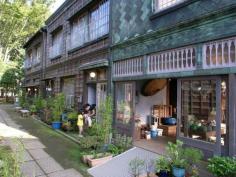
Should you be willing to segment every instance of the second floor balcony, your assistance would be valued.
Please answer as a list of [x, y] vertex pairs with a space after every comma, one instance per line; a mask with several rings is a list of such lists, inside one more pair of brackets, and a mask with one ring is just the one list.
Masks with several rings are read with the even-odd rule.
[[202, 70], [208, 70], [209, 72], [213, 69], [220, 69], [225, 68], [236, 67], [236, 37], [231, 38], [213, 41], [208, 43], [198, 44], [190, 46], [187, 46], [183, 48], [179, 48], [153, 53], [147, 55], [114, 62], [114, 73], [113, 77], [117, 78], [135, 76], [139, 76], [157, 74], [174, 75], [177, 73], [179, 74], [183, 72], [189, 72], [197, 71], [202, 72]]

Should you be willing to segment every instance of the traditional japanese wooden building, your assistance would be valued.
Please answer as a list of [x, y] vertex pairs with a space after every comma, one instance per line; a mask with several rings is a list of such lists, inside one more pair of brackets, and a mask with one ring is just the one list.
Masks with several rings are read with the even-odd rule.
[[[138, 130], [135, 126], [135, 122], [139, 122], [143, 127], [152, 125], [162, 129], [165, 136], [182, 140], [187, 145], [202, 149], [207, 156], [218, 155], [236, 155], [236, 117], [235, 113], [236, 85], [236, 2], [231, 0], [223, 0], [219, 1], [213, 0], [131, 0], [125, 1], [112, 1], [112, 22], [111, 26], [112, 40], [112, 79], [115, 104], [115, 116], [114, 120], [116, 129], [131, 136], [135, 136]], [[177, 125], [166, 122], [171, 116], [177, 119]]]
[[25, 77], [23, 82], [23, 86], [26, 90], [29, 96], [31, 96], [38, 95], [43, 89], [41, 83], [43, 67], [43, 60], [45, 55], [44, 53], [46, 34], [46, 29], [42, 28], [33, 36], [32, 36], [24, 46], [26, 55], [25, 56], [24, 65]]
[[[61, 92], [65, 93], [67, 107], [73, 107], [77, 108], [83, 104], [86, 103], [99, 105], [99, 102], [104, 99], [107, 93], [107, 85], [109, 57], [109, 18], [110, 5], [109, 0], [91, 1], [93, 0], [66, 0], [58, 10], [53, 14], [49, 18], [46, 22], [45, 31], [46, 29], [45, 48], [43, 61], [42, 74], [40, 79], [44, 89], [42, 91], [43, 95], [48, 96]], [[28, 43], [33, 43], [31, 39]], [[26, 81], [28, 77], [26, 74]]]

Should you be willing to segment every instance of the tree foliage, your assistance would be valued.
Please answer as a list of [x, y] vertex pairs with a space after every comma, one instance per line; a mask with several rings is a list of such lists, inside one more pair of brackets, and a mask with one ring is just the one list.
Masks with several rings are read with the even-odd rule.
[[[38, 30], [44, 25], [44, 22], [49, 15], [49, 7], [54, 0], [0, 0], [0, 67], [0, 87], [3, 87], [7, 92], [11, 90], [17, 91], [19, 87], [18, 81], [22, 79], [23, 75], [22, 67], [24, 58], [24, 51], [23, 46], [30, 37]], [[14, 73], [18, 75], [16, 79]]]
[[10, 60], [22, 59], [24, 54], [23, 45], [29, 38], [31, 36], [42, 26], [45, 20], [49, 14], [49, 6], [52, 2], [52, 0], [0, 0], [0, 22], [1, 26], [0, 31], [0, 60], [7, 62]]

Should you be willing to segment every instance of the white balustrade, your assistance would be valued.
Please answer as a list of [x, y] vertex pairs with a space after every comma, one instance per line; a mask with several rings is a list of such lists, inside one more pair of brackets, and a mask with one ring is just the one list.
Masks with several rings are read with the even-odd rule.
[[114, 76], [117, 77], [135, 76], [142, 75], [144, 73], [143, 60], [145, 58], [141, 57], [136, 57], [138, 58], [133, 58], [128, 60], [120, 61], [114, 63]]
[[216, 41], [211, 42], [203, 45], [203, 67], [204, 69], [217, 68], [228, 67], [232, 67], [236, 66], [236, 37], [233, 38]]
[[186, 47], [188, 48], [184, 48], [167, 51], [158, 53], [153, 53], [155, 54], [148, 55], [147, 60], [148, 60], [147, 63], [148, 68], [147, 69], [147, 73], [150, 74], [164, 73], [173, 72], [184, 71], [195, 70], [196, 68], [196, 52], [194, 47]]

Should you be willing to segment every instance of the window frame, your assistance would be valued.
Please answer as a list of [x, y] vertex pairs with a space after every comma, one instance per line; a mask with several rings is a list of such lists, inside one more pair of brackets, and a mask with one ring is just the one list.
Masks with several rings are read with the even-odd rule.
[[167, 8], [163, 9], [159, 11], [155, 10], [155, 6], [154, 5], [156, 0], [152, 0], [152, 5], [151, 3], [152, 12], [150, 18], [150, 20], [153, 20], [159, 17], [163, 16], [179, 9], [189, 5], [190, 4], [201, 0], [183, 0], [183, 1], [172, 6], [170, 6]]
[[[210, 151], [215, 155], [220, 155], [222, 150], [221, 143], [221, 100], [220, 102], [221, 96], [221, 85], [222, 77], [218, 76], [212, 76], [210, 77], [195, 77], [178, 79], [177, 88], [178, 96], [179, 100], [177, 104], [177, 138], [185, 142], [185, 144], [196, 147], [197, 148], [203, 148], [206, 150]], [[183, 81], [187, 81], [189, 80], [193, 81], [200, 80], [215, 80], [216, 82], [216, 112], [216, 143], [212, 143], [205, 141], [194, 139], [187, 137], [181, 135], [181, 129], [182, 111], [182, 87], [182, 83]]]
[[[178, 1], [174, 3], [165, 7], [163, 7], [159, 8], [157, 4], [158, 4], [160, 0], [153, 0], [152, 3], [152, 9], [154, 13], [157, 13], [173, 7], [185, 2], [185, 1], [189, 1], [187, 0], [175, 0]], [[167, 0], [162, 0], [165, 1], [169, 1]]]

